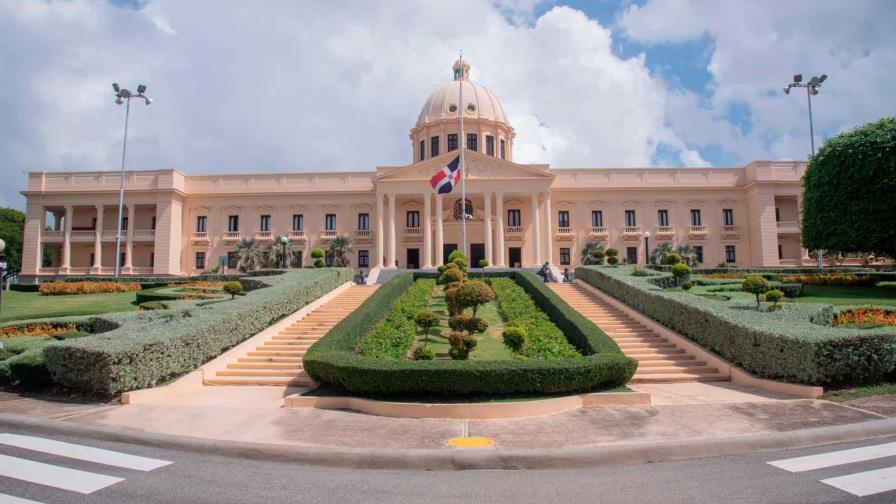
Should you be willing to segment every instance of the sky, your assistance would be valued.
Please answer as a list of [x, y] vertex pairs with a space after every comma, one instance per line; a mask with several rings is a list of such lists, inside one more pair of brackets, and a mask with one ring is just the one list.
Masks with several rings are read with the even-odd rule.
[[112, 81], [133, 89], [142, 82], [155, 102], [148, 107], [133, 101], [127, 149], [127, 169], [175, 168], [190, 173], [374, 170], [376, 166], [408, 164], [413, 153], [408, 135], [429, 93], [451, 79], [451, 66], [462, 48], [474, 79], [490, 88], [499, 98], [515, 131], [514, 160], [560, 167], [742, 166], [753, 160], [805, 160], [809, 154], [808, 111], [804, 89], [785, 95], [781, 90], [797, 74], [830, 76], [813, 100], [816, 146], [835, 134], [895, 113], [896, 97], [896, 2], [889, 0], [814, 1], [574, 0], [330, 1], [326, 2], [198, 0], [0, 0], [0, 176], [0, 206], [24, 207], [25, 171], [119, 170], [125, 110], [114, 104]]

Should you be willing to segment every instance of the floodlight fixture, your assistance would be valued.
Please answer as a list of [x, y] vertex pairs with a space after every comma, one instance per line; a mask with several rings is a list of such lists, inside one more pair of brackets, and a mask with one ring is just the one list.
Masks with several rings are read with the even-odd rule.
[[120, 91], [120, 87], [118, 83], [113, 83], [112, 86], [114, 91], [117, 93]]
[[801, 83], [802, 81], [802, 74], [795, 74], [793, 77], [794, 82], [797, 83]]
[[828, 77], [826, 74], [822, 74], [819, 79], [819, 84], [824, 82]]
[[791, 88], [791, 86], [790, 85], [783, 87], [783, 91], [784, 93], [789, 95]]
[[137, 88], [138, 94], [144, 94], [147, 88], [146, 85], [140, 84], [139, 84]]

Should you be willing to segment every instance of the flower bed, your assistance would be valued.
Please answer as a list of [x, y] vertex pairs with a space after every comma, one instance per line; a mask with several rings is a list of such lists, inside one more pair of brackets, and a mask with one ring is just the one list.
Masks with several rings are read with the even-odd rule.
[[[575, 358], [510, 360], [406, 360], [371, 358], [358, 352], [366, 336], [389, 312], [389, 308], [414, 282], [414, 273], [398, 274], [380, 288], [357, 309], [334, 327], [308, 350], [303, 360], [304, 369], [316, 380], [344, 388], [355, 394], [381, 396], [459, 396], [477, 394], [493, 396], [527, 393], [556, 393], [581, 392], [624, 385], [635, 372], [637, 362], [623, 355], [614, 342], [589, 321], [573, 310], [530, 272], [492, 274], [485, 277], [508, 276], [526, 291], [584, 356]], [[433, 278], [434, 275], [420, 274], [417, 278]]]
[[834, 325], [873, 325], [896, 326], [896, 311], [879, 308], [872, 308], [861, 307], [842, 310], [834, 316]]
[[784, 275], [781, 280], [786, 283], [796, 283], [814, 285], [847, 286], [871, 286], [875, 285], [877, 280], [874, 276], [870, 275], [844, 274], [842, 273], [834, 273], [830, 274], [816, 274]]
[[10, 325], [0, 328], [0, 339], [16, 338], [29, 336], [50, 337], [78, 330], [76, 324], [72, 323], [59, 323], [41, 322], [39, 323], [34, 323], [18, 325]]
[[87, 281], [75, 282], [56, 281], [52, 282], [46, 282], [39, 285], [39, 292], [43, 295], [65, 295], [128, 292], [141, 290], [141, 285], [136, 283], [115, 282], [107, 281]]

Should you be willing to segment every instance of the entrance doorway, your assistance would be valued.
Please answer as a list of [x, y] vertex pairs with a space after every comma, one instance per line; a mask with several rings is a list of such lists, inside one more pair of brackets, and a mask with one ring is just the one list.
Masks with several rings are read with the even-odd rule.
[[509, 247], [509, 267], [514, 268], [521, 268], [521, 247]]
[[406, 254], [406, 267], [409, 269], [419, 269], [419, 249], [415, 248], [413, 249], [407, 249]]
[[458, 249], [458, 247], [456, 243], [451, 243], [453, 244], [443, 244], [443, 261], [447, 262], [449, 257], [450, 253]]
[[480, 260], [485, 260], [485, 244], [475, 244], [470, 244], [470, 262], [469, 266], [472, 267], [478, 268]]

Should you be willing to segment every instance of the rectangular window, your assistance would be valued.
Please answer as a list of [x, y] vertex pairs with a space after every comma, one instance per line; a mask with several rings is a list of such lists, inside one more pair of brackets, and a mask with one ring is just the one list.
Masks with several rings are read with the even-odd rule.
[[128, 228], [128, 217], [122, 217], [121, 228], [122, 231], [126, 231]]
[[420, 211], [408, 211], [406, 215], [406, 228], [420, 228]]
[[699, 209], [690, 209], [691, 226], [702, 226], [701, 212]]
[[201, 270], [205, 269], [206, 259], [206, 253], [203, 251], [199, 252], [196, 252], [195, 261], [195, 269]]
[[500, 143], [500, 158], [503, 160], [507, 159], [506, 158], [506, 147], [505, 140], [501, 138]]
[[570, 263], [570, 249], [568, 248], [560, 248], [560, 264], [563, 265], [569, 265]]
[[780, 222], [780, 210], [777, 206], [775, 209], [775, 212], [776, 222]]
[[558, 214], [559, 227], [563, 228], [567, 228], [570, 226], [569, 217], [569, 211], [559, 211]]
[[626, 259], [627, 263], [632, 264], [637, 264], [638, 260], [638, 247], [627, 247], [626, 252]]
[[[96, 230], [97, 222], [97, 218], [95, 217], [94, 216], [91, 220], [91, 228], [92, 230]], [[91, 263], [92, 265], [92, 262]]]
[[418, 161], [421, 161], [425, 159], [425, 142], [424, 140], [420, 140], [419, 145], [419, 157]]
[[625, 210], [625, 227], [633, 227], [637, 226], [636, 221], [636, 215], [635, 210]]
[[325, 214], [325, 230], [332, 231], [336, 230], [336, 214]]
[[303, 214], [293, 214], [292, 219], [292, 231], [303, 231]]
[[261, 215], [260, 218], [260, 231], [265, 232], [270, 231], [270, 215]]
[[517, 227], [521, 226], [521, 211], [518, 209], [509, 209], [508, 211], [507, 226], [512, 227]]
[[435, 137], [431, 137], [430, 149], [431, 153], [431, 157], [435, 157], [439, 155], [439, 147], [440, 149], [439, 140], [440, 140], [438, 136], [433, 136]]
[[734, 209], [723, 209], [723, 222], [725, 226], [734, 226], [733, 210]]
[[602, 210], [592, 210], [591, 215], [592, 227], [603, 227]]
[[668, 227], [669, 223], [668, 210], [662, 209], [658, 211], [658, 225], [661, 227]]
[[207, 231], [207, 216], [197, 216], [196, 227], [196, 232], [203, 233]]
[[293, 252], [292, 259], [292, 267], [297, 268], [301, 268], [303, 263], [303, 254], [302, 250], [297, 250]]
[[235, 251], [228, 251], [227, 254], [227, 267], [232, 269], [237, 268], [239, 259], [239, 254]]
[[736, 263], [736, 250], [734, 245], [725, 245], [725, 263]]
[[125, 252], [121, 252], [120, 254], [119, 261], [119, 266], [123, 267], [126, 262], [126, 254]]
[[779, 260], [782, 259], [783, 259], [783, 251], [781, 243], [780, 245], [779, 243], [777, 247], [778, 251], [778, 256]]
[[447, 134], [447, 146], [448, 152], [458, 150], [458, 134]]
[[369, 267], [369, 250], [358, 250], [358, 267]]
[[151, 225], [150, 229], [153, 230], [157, 229], [156, 228], [157, 218], [154, 216], [152, 216], [151, 219]]
[[229, 215], [228, 218], [228, 232], [239, 232], [239, 215]]
[[467, 136], [467, 149], [473, 151], [478, 151], [478, 139], [477, 134], [473, 133], [469, 133]]
[[694, 246], [694, 253], [695, 259], [698, 264], [704, 262], [703, 251], [703, 246]]
[[494, 143], [494, 137], [489, 135], [485, 136], [486, 142], [486, 154], [490, 156], [494, 156], [495, 154]]
[[154, 252], [151, 252], [150, 255], [149, 267], [154, 267]]
[[358, 230], [365, 231], [369, 230], [369, 213], [358, 213]]

